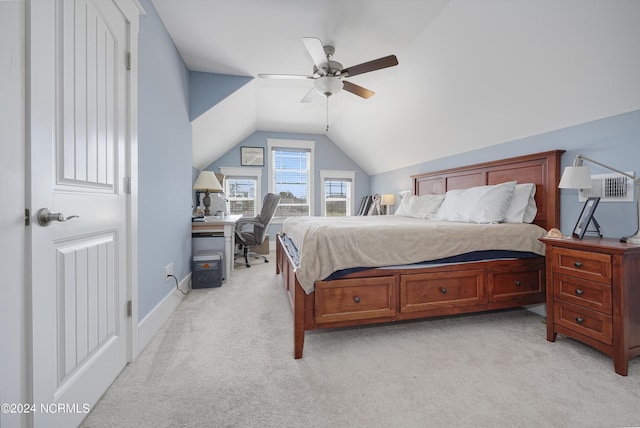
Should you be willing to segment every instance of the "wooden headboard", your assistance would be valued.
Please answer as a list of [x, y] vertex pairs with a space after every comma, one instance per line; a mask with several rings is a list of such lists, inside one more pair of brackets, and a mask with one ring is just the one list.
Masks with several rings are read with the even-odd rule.
[[412, 176], [414, 187], [413, 191], [415, 195], [438, 194], [444, 194], [447, 190], [469, 188], [474, 186], [498, 184], [503, 182], [514, 181], [521, 183], [535, 183], [536, 187], [535, 198], [538, 210], [534, 223], [548, 230], [554, 227], [559, 228], [560, 218], [560, 209], [558, 184], [560, 179], [561, 157], [565, 150], [555, 150], [472, 165], [421, 174]]

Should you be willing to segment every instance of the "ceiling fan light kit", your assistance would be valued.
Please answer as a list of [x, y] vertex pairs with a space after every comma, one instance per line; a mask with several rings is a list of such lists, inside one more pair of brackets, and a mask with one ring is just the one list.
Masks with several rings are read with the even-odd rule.
[[322, 95], [328, 97], [332, 95], [336, 94], [342, 90], [344, 85], [342, 81], [336, 77], [330, 76], [325, 76], [319, 78], [314, 81], [314, 86], [317, 91]]
[[[367, 99], [374, 95], [373, 91], [343, 79], [357, 75], [398, 65], [398, 61], [395, 55], [391, 55], [370, 61], [354, 66], [345, 68], [338, 62], [331, 59], [336, 49], [332, 46], [324, 46], [318, 37], [303, 37], [303, 42], [314, 64], [313, 72], [310, 76], [281, 74], [259, 74], [259, 78], [282, 79], [314, 79], [314, 90], [326, 97], [328, 110], [328, 98], [344, 90], [360, 97]], [[314, 92], [313, 89], [300, 101], [304, 103], [310, 102], [313, 98]]]

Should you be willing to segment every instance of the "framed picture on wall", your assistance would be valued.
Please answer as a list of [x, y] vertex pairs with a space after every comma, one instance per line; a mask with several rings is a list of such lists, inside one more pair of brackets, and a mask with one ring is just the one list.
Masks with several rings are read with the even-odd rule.
[[241, 147], [241, 166], [264, 166], [264, 148], [260, 147]]

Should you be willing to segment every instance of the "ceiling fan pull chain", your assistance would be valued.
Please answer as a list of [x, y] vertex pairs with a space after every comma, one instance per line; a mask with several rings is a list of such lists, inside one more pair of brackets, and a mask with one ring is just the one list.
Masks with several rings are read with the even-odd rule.
[[327, 98], [326, 107], [326, 132], [328, 132], [329, 128], [329, 98], [327, 95], [326, 100]]

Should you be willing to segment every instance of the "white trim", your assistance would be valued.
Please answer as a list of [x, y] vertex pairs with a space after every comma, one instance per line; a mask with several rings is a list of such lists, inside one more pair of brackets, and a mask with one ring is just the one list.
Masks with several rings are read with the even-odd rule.
[[[315, 174], [314, 159], [315, 141], [309, 140], [274, 139], [267, 138], [267, 143], [268, 151], [267, 155], [268, 161], [268, 192], [274, 193], [273, 184], [273, 179], [272, 150], [275, 148], [305, 149], [310, 151], [310, 173], [308, 179], [309, 191], [309, 214], [314, 216], [314, 178]], [[271, 223], [278, 224], [282, 222], [275, 219]]]
[[139, 354], [141, 350], [139, 342], [138, 315], [138, 264], [139, 260], [138, 243], [138, 200], [139, 196], [138, 187], [138, 94], [138, 66], [139, 52], [138, 47], [139, 23], [140, 15], [145, 15], [145, 12], [138, 0], [125, 1], [121, 0], [114, 0], [128, 20], [128, 48], [130, 56], [130, 69], [127, 74], [129, 88], [127, 94], [129, 105], [128, 117], [129, 127], [126, 167], [125, 174], [129, 177], [130, 191], [127, 197], [127, 247], [128, 255], [127, 278], [129, 283], [127, 299], [132, 302], [132, 314], [128, 319], [130, 336], [127, 345], [127, 361], [132, 362]]
[[[148, 345], [164, 324], [169, 318], [185, 297], [178, 289], [172, 289], [174, 290], [170, 293], [153, 308], [137, 326], [138, 346], [138, 354]], [[179, 284], [180, 290], [187, 290], [191, 279], [190, 272]]]
[[321, 216], [326, 216], [325, 189], [324, 183], [326, 179], [345, 179], [351, 181], [350, 191], [350, 195], [351, 215], [356, 215], [354, 214], [355, 206], [355, 171], [341, 170], [320, 170], [320, 180], [321, 202]]
[[249, 167], [219, 167], [220, 172], [225, 176], [238, 177], [251, 177], [256, 179], [256, 187], [255, 191], [256, 195], [255, 206], [256, 214], [261, 212], [262, 204], [262, 193], [261, 189], [262, 187], [261, 183], [263, 168]]
[[222, 165], [219, 169], [222, 174], [226, 176], [228, 175], [233, 176], [252, 176], [261, 177], [263, 168], [250, 167], [222, 167]]

